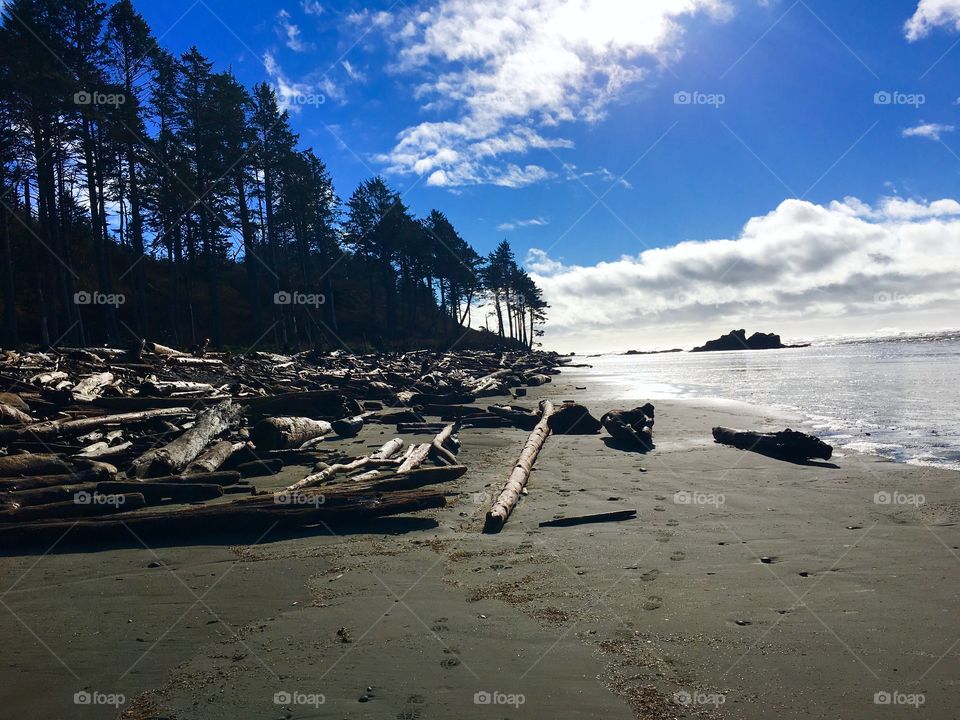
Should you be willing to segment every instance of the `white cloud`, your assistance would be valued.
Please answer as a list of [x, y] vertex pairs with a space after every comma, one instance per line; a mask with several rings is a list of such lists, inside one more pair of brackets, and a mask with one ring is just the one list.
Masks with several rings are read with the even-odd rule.
[[[396, 34], [401, 47], [395, 69], [400, 72], [423, 71], [425, 78], [413, 97], [424, 102], [425, 112], [448, 112], [448, 119], [424, 122], [401, 132], [393, 150], [381, 157], [392, 172], [427, 175], [429, 183], [449, 186], [490, 183], [514, 187], [550, 177], [554, 174], [537, 165], [526, 164], [520, 173], [516, 157], [538, 149], [570, 147], [568, 139], [544, 137], [541, 130], [574, 121], [595, 122], [603, 118], [606, 107], [626, 86], [642, 79], [659, 63], [667, 62], [679, 55], [683, 18], [703, 12], [722, 18], [730, 12], [726, 0], [646, 0], [626, 3], [621, 0], [444, 0], [418, 14]], [[373, 22], [369, 15], [354, 22]]]
[[925, 317], [956, 318], [960, 305], [960, 203], [952, 199], [930, 201], [886, 198], [872, 206], [852, 197], [823, 206], [800, 200], [787, 200], [766, 216], [751, 218], [738, 238], [687, 242], [589, 266], [568, 265], [535, 248], [525, 262], [551, 306], [547, 340], [552, 347], [577, 345], [576, 349], [620, 349], [702, 341], [734, 327], [786, 332], [791, 328], [817, 323], [817, 334], [828, 328], [836, 334], [890, 325], [889, 318], [907, 315], [920, 328]]
[[350, 79], [356, 82], [365, 82], [366, 78], [363, 72], [350, 63], [348, 60], [344, 59], [341, 64]]
[[541, 217], [528, 218], [530, 219], [513, 220], [509, 222], [504, 222], [497, 226], [497, 230], [502, 231], [510, 231], [519, 228], [535, 226], [545, 226], [549, 224], [549, 221]]
[[277, 13], [277, 19], [279, 24], [278, 33], [285, 38], [285, 42], [287, 47], [296, 52], [303, 52], [312, 49], [312, 44], [302, 41], [300, 28], [296, 24], [292, 22], [290, 14], [286, 10], [282, 9]]
[[951, 27], [955, 30], [960, 30], [960, 0], [920, 0], [915, 14], [906, 22], [904, 30], [908, 40], [913, 42], [928, 36], [937, 27]]
[[301, 6], [305, 14], [310, 15], [319, 15], [324, 12], [324, 8], [322, 4], [315, 0], [301, 0]]
[[290, 81], [271, 52], [265, 52], [263, 62], [278, 98], [278, 103], [281, 109], [294, 113], [299, 113], [303, 106], [316, 106], [324, 103], [329, 98], [343, 100], [343, 91], [324, 75], [317, 83]]
[[955, 126], [933, 123], [922, 123], [915, 126], [904, 129], [902, 133], [903, 137], [922, 137], [937, 141], [941, 141], [941, 135], [945, 133], [954, 132]]

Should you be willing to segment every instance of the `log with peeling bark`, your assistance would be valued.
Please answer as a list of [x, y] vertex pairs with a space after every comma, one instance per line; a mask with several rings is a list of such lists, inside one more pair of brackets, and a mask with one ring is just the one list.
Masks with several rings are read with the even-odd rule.
[[98, 459], [107, 458], [126, 453], [134, 444], [130, 441], [126, 441], [115, 445], [111, 445], [105, 441], [100, 441], [84, 448], [73, 457], [80, 458]]
[[233, 454], [240, 451], [246, 444], [239, 442], [235, 443], [229, 440], [222, 440], [212, 444], [185, 468], [184, 473], [188, 475], [200, 473], [210, 473], [215, 471], [231, 458]]
[[744, 431], [723, 427], [714, 427], [712, 433], [716, 442], [729, 445], [744, 450], [753, 451], [793, 462], [804, 462], [812, 458], [816, 459], [829, 460], [832, 455], [833, 447], [813, 436], [789, 429], [774, 433], [763, 433]]
[[553, 403], [547, 399], [540, 402], [540, 420], [529, 436], [509, 478], [486, 516], [485, 532], [499, 532], [511, 514], [526, 486], [533, 466], [546, 439], [550, 433], [549, 420], [554, 411]]
[[31, 411], [29, 405], [24, 401], [20, 395], [10, 392], [0, 392], [0, 403], [11, 407], [28, 414]]
[[207, 409], [198, 416], [194, 425], [173, 441], [161, 447], [152, 449], [134, 461], [127, 475], [133, 477], [145, 477], [174, 474], [181, 471], [200, 454], [209, 443], [225, 432], [238, 421], [243, 409], [228, 400], [215, 407]]
[[322, 437], [332, 432], [333, 428], [330, 422], [323, 420], [316, 420], [306, 417], [274, 417], [262, 420], [254, 426], [251, 432], [251, 439], [258, 450], [266, 451], [299, 447], [311, 440]]
[[71, 388], [70, 392], [71, 398], [74, 402], [90, 402], [100, 396], [103, 392], [105, 388], [113, 383], [115, 378], [112, 372], [102, 372], [90, 375], [84, 378]]

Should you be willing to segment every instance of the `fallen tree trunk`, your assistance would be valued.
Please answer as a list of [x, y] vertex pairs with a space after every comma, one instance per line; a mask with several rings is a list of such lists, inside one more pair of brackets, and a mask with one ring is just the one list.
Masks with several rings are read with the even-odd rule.
[[549, 420], [554, 411], [554, 407], [551, 401], [545, 400], [540, 403], [541, 418], [528, 438], [511, 474], [498, 497], [487, 514], [485, 524], [485, 532], [499, 532], [514, 509], [527, 483], [533, 465], [549, 433]]
[[184, 474], [210, 473], [215, 471], [221, 466], [235, 453], [245, 446], [243, 442], [234, 443], [228, 440], [222, 440], [213, 444], [203, 452], [185, 468]]
[[332, 432], [333, 428], [330, 422], [323, 420], [314, 420], [307, 417], [276, 417], [262, 420], [255, 425], [251, 432], [251, 439], [258, 450], [266, 451], [299, 447], [308, 441], [319, 438]]
[[134, 461], [127, 475], [143, 478], [153, 476], [174, 474], [181, 471], [202, 452], [209, 443], [228, 429], [238, 420], [241, 414], [241, 408], [230, 401], [225, 401], [216, 407], [207, 409], [198, 416], [194, 426], [173, 441], [162, 447], [150, 450]]
[[188, 408], [183, 406], [117, 414], [96, 416], [71, 420], [59, 420], [33, 424], [22, 429], [19, 434], [21, 437], [48, 440], [60, 437], [72, 437], [82, 435], [91, 431], [109, 426], [119, 426], [123, 427], [145, 423], [160, 418], [164, 419], [185, 417], [191, 415], [192, 411]]
[[61, 474], [69, 472], [69, 466], [55, 454], [42, 454], [27, 453], [16, 455], [0, 456], [0, 477], [12, 477], [51, 474]]
[[[420, 491], [393, 492], [381, 497], [354, 495], [341, 500], [328, 496], [325, 504], [300, 506], [276, 504], [270, 495], [259, 502], [248, 500], [173, 510], [138, 513], [119, 519], [108, 518], [77, 520], [65, 522], [11, 523], [0, 526], [0, 547], [7, 549], [24, 549], [47, 545], [70, 531], [68, 541], [76, 540], [105, 542], [130, 539], [130, 529], [147, 541], [172, 538], [183, 544], [193, 541], [192, 535], [207, 537], [213, 533], [243, 533], [255, 538], [265, 530], [354, 521], [446, 506], [444, 494]], [[318, 532], [329, 532], [322, 525]]]
[[224, 493], [222, 485], [211, 483], [174, 482], [167, 483], [154, 482], [118, 481], [100, 482], [95, 486], [97, 494], [114, 495], [136, 493], [142, 494], [149, 505], [165, 501], [181, 502], [186, 503], [203, 501], [222, 497]]
[[89, 466], [66, 474], [40, 475], [18, 478], [0, 478], [0, 490], [13, 491], [20, 491], [64, 485], [76, 485], [94, 481], [99, 481], [111, 479], [116, 475], [117, 471], [115, 467], [106, 463], [90, 462]]
[[6, 403], [0, 402], [0, 425], [28, 425], [34, 421], [30, 415], [15, 407]]
[[142, 508], [146, 505], [144, 495], [136, 493], [109, 495], [79, 491], [74, 499], [70, 501], [28, 506], [0, 512], [0, 523], [20, 523], [38, 520], [72, 518], [121, 513]]
[[743, 431], [722, 427], [714, 427], [712, 432], [716, 442], [733, 446], [739, 449], [757, 452], [783, 459], [802, 462], [812, 458], [829, 460], [832, 455], [833, 447], [813, 436], [789, 429], [774, 433], [760, 433], [749, 431]]

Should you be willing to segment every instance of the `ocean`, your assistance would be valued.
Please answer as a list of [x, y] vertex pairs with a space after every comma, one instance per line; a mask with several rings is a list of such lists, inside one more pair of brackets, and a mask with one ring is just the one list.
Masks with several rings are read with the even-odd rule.
[[736, 400], [795, 413], [803, 419], [802, 430], [814, 433], [837, 448], [880, 455], [899, 462], [960, 470], [960, 331], [889, 338], [821, 341], [806, 348], [775, 350], [645, 355], [604, 355], [574, 360], [593, 364], [589, 379], [606, 385], [624, 399], [713, 398]]

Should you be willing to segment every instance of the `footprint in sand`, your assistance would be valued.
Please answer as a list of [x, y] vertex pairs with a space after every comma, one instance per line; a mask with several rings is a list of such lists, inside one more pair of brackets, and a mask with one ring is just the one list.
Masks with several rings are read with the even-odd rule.
[[449, 657], [441, 661], [441, 666], [448, 669], [461, 665], [461, 661], [456, 657]]
[[431, 626], [431, 631], [436, 633], [445, 632], [449, 630], [449, 628], [446, 624], [438, 623]]
[[407, 703], [412, 704], [424, 704], [425, 700], [424, 696], [417, 694], [412, 694], [407, 698]]
[[656, 495], [655, 498], [656, 500], [661, 501], [666, 500], [666, 496], [660, 495]]
[[661, 512], [665, 511], [667, 509], [663, 506], [655, 506], [653, 509], [654, 511]]
[[648, 611], [656, 610], [661, 607], [663, 603], [663, 599], [659, 596], [652, 595], [647, 597], [646, 601], [643, 604], [643, 608]]
[[671, 527], [677, 526], [679, 525], [679, 521], [675, 519], [671, 519], [666, 522], [667, 527], [668, 526], [672, 526]]
[[683, 551], [676, 551], [671, 555], [670, 559], [674, 561], [680, 561], [684, 560], [686, 556]]
[[419, 709], [409, 709], [399, 712], [396, 716], [398, 720], [420, 720], [421, 716], [421, 713]]
[[640, 576], [641, 580], [646, 581], [653, 581], [657, 579], [660, 573], [659, 569], [652, 569], [645, 572]]

